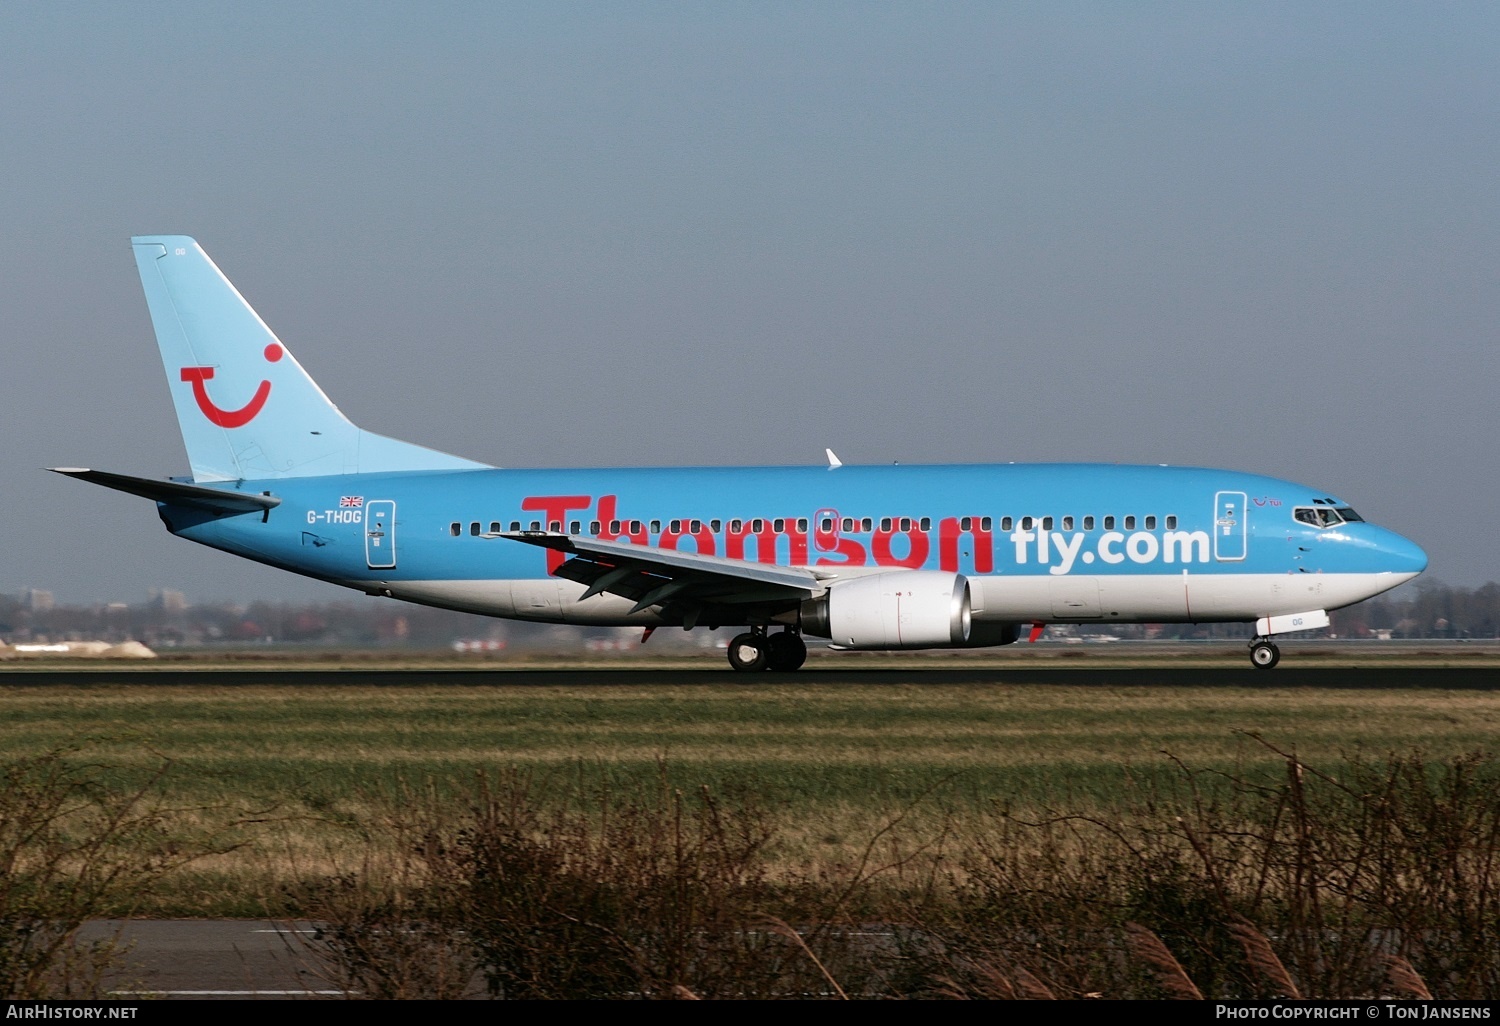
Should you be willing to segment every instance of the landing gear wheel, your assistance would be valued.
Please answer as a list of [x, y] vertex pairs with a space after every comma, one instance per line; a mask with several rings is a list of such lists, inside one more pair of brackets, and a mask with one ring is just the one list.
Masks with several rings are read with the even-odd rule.
[[728, 657], [731, 667], [737, 672], [757, 672], [765, 669], [768, 662], [768, 645], [766, 636], [752, 633], [746, 633], [735, 637], [728, 646]]
[[767, 646], [768, 669], [778, 672], [790, 672], [799, 669], [805, 661], [807, 653], [806, 645], [799, 635], [791, 631], [783, 631], [769, 636], [765, 639]]
[[1250, 649], [1251, 662], [1257, 669], [1270, 669], [1276, 666], [1279, 661], [1280, 655], [1278, 647], [1270, 641], [1261, 640], [1253, 643]]

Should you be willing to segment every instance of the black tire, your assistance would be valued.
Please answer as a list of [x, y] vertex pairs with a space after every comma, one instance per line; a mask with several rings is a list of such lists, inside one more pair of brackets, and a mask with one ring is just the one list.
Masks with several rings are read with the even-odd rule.
[[768, 661], [768, 650], [767, 639], [763, 636], [750, 633], [746, 633], [735, 637], [728, 646], [728, 657], [731, 667], [738, 672], [757, 672], [765, 669]]
[[1251, 646], [1250, 655], [1252, 665], [1259, 669], [1268, 670], [1275, 667], [1279, 661], [1280, 655], [1279, 650], [1275, 644], [1268, 641], [1256, 642]]
[[767, 637], [767, 668], [776, 672], [791, 672], [800, 668], [805, 663], [807, 652], [806, 644], [799, 635], [790, 631], [783, 631]]

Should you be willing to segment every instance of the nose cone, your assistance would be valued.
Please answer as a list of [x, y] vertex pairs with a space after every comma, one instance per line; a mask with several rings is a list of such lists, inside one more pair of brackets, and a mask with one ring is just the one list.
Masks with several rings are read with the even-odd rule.
[[1428, 565], [1427, 555], [1421, 547], [1408, 539], [1394, 532], [1382, 529], [1378, 545], [1383, 571], [1403, 575], [1409, 579], [1416, 576], [1425, 570]]

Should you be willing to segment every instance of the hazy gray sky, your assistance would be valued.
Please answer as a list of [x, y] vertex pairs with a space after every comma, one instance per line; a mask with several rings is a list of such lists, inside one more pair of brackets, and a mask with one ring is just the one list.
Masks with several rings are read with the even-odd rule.
[[504, 466], [814, 463], [830, 445], [848, 462], [1092, 460], [1229, 466], [1313, 483], [1427, 547], [1433, 576], [1463, 586], [1500, 578], [1495, 437], [1500, 288], [1500, 6], [1492, 4], [258, 3], [0, 5], [0, 215], [7, 230], [0, 276], [0, 591], [50, 587], [61, 601], [140, 600], [151, 587], [181, 588], [192, 599], [350, 595], [168, 537], [149, 502], [41, 473], [46, 465], [78, 465], [159, 476], [187, 469], [128, 243], [132, 233], [193, 234], [346, 413], [364, 427]]

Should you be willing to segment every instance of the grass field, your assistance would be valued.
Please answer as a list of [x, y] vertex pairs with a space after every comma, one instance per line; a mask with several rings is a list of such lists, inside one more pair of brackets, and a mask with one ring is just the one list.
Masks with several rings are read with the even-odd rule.
[[1430, 759], [1495, 750], [1500, 739], [1500, 692], [1203, 688], [1148, 688], [931, 685], [914, 672], [908, 685], [808, 684], [674, 685], [668, 671], [637, 684], [563, 687], [449, 686], [297, 688], [270, 683], [215, 687], [131, 683], [1, 689], [0, 760], [89, 743], [81, 757], [105, 766], [103, 779], [122, 787], [139, 786], [167, 761], [163, 799], [174, 807], [197, 807], [204, 827], [253, 813], [257, 822], [233, 831], [244, 847], [200, 863], [153, 906], [155, 911], [199, 915], [252, 914], [293, 875], [330, 869], [367, 850], [402, 787], [462, 798], [478, 772], [518, 767], [625, 799], [706, 786], [714, 794], [769, 810], [778, 828], [780, 858], [802, 862], [850, 858], [897, 816], [914, 842], [939, 831], [961, 832], [998, 810], [1109, 813], [1148, 796], [1182, 791], [1184, 768], [1271, 779], [1282, 770], [1282, 759], [1248, 733], [1316, 765], [1336, 766], [1346, 755], [1418, 750]]

